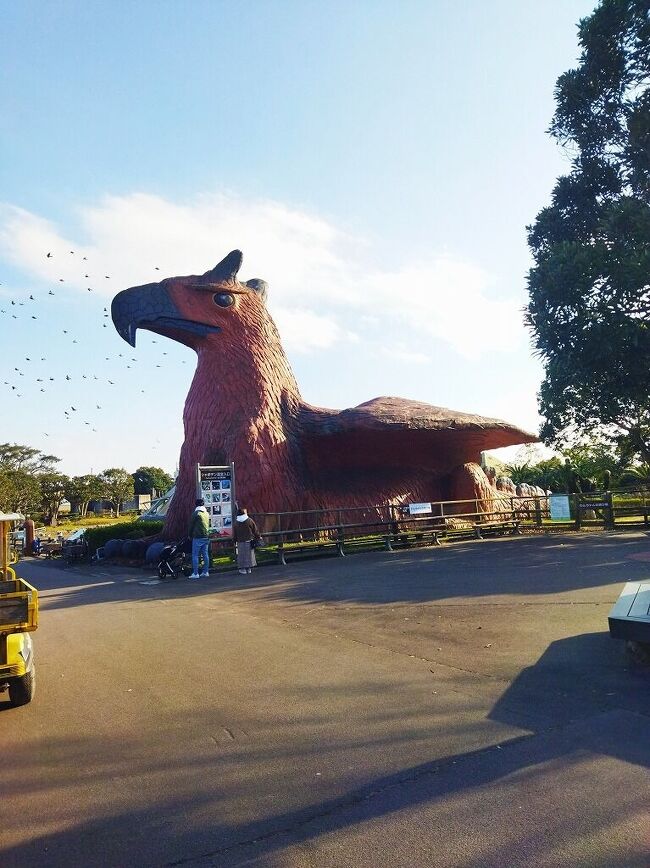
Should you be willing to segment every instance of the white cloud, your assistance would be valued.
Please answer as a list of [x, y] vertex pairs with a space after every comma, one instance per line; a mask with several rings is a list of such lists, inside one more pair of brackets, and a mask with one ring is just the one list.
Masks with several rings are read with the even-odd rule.
[[332, 318], [318, 315], [308, 310], [291, 310], [281, 307], [274, 309], [274, 319], [282, 336], [284, 346], [287, 350], [301, 353], [319, 349], [326, 349], [342, 340], [345, 336], [342, 329]]
[[391, 347], [382, 346], [380, 349], [381, 354], [391, 359], [403, 361], [412, 364], [431, 364], [432, 360], [430, 356], [425, 353], [411, 350], [399, 345]]
[[[359, 259], [359, 241], [318, 216], [270, 200], [249, 200], [232, 195], [204, 195], [182, 204], [151, 195], [136, 193], [125, 196], [107, 196], [93, 206], [78, 209], [79, 229], [75, 240], [60, 233], [53, 223], [22, 209], [7, 204], [0, 209], [0, 254], [32, 276], [53, 284], [63, 277], [66, 288], [84, 289], [88, 286], [107, 297], [124, 288], [175, 274], [201, 273], [211, 267], [231, 249], [241, 248], [245, 255], [242, 277], [261, 277], [270, 283], [270, 307], [288, 347], [301, 352], [323, 349], [346, 340], [353, 340], [376, 322], [389, 324], [396, 354], [412, 336], [443, 342], [465, 357], [476, 358], [487, 352], [515, 350], [525, 343], [518, 297], [493, 298], [490, 276], [473, 264], [434, 254], [426, 261], [387, 272]], [[422, 352], [414, 354], [424, 362]]]

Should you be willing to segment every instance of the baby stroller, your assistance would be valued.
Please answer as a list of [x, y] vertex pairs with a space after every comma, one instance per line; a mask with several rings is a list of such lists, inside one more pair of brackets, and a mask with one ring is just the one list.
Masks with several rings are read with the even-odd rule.
[[179, 542], [166, 545], [161, 552], [158, 567], [158, 574], [160, 579], [172, 578], [176, 579], [181, 575], [186, 564], [186, 560], [191, 554], [192, 547], [191, 539], [187, 538]]

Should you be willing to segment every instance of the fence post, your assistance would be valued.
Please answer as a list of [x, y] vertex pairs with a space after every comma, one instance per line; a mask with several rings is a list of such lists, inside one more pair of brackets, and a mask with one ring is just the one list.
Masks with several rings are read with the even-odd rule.
[[540, 497], [536, 497], [535, 504], [535, 516], [536, 526], [541, 529], [542, 526], [542, 518], [541, 501]]
[[282, 527], [282, 514], [277, 512], [277, 526], [278, 530], [279, 542], [277, 551], [278, 555], [278, 563], [283, 566], [288, 566], [284, 555], [284, 540], [285, 536]]
[[385, 549], [392, 552], [393, 550], [391, 543], [391, 534], [396, 533], [397, 529], [397, 526], [394, 519], [395, 509], [395, 505], [392, 503], [387, 503], [388, 511], [387, 531], [384, 542], [385, 542]]
[[605, 494], [605, 498], [607, 503], [606, 516], [606, 526], [610, 529], [615, 529], [615, 520], [613, 500], [613, 495], [611, 491], [607, 491]]
[[344, 546], [344, 532], [343, 527], [339, 525], [337, 528], [337, 552], [340, 557], [345, 557]]
[[399, 528], [398, 523], [396, 516], [397, 508], [395, 504], [391, 503], [390, 506], [390, 519], [389, 532], [396, 536], [399, 532]]
[[581, 522], [580, 499], [580, 495], [576, 493], [573, 495], [573, 499], [575, 514], [574, 518], [575, 520], [575, 530], [581, 530]]

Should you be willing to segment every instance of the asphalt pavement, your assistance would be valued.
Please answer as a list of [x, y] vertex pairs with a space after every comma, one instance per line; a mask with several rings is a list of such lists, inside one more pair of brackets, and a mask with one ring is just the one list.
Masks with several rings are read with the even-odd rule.
[[5, 868], [40, 866], [251, 866], [376, 868], [380, 866], [638, 868], [650, 866], [650, 670], [628, 658], [622, 644], [607, 635], [607, 615], [626, 581], [647, 578], [650, 568], [650, 538], [642, 531], [512, 538], [317, 560], [256, 569], [250, 576], [222, 572], [202, 581], [148, 583], [154, 576], [132, 568], [25, 559], [18, 572], [40, 589], [41, 617], [36, 637], [37, 693], [31, 705], [13, 710], [0, 698], [0, 864]]

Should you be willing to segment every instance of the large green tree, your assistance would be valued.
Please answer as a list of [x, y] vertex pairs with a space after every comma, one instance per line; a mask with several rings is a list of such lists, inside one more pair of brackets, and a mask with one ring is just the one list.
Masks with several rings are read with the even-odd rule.
[[111, 468], [104, 471], [99, 475], [101, 496], [110, 502], [115, 512], [118, 517], [123, 502], [128, 499], [133, 497], [134, 493], [134, 484], [132, 475], [128, 473], [125, 469], [117, 468]]
[[571, 172], [557, 180], [550, 207], [543, 208], [529, 232], [529, 244], [535, 261], [530, 273], [527, 318], [536, 349], [544, 363], [545, 375], [540, 394], [540, 411], [545, 420], [540, 433], [545, 442], [559, 444], [600, 430], [649, 462], [650, 458], [650, 0], [602, 0], [593, 13], [579, 23], [580, 65], [559, 77], [556, 88], [556, 109], [550, 132], [571, 157]]
[[162, 469], [157, 467], [149, 466], [140, 466], [133, 474], [135, 489], [135, 493], [140, 495], [151, 494], [155, 497], [164, 494], [174, 483], [173, 478]]
[[99, 498], [102, 492], [102, 483], [97, 475], [86, 474], [86, 475], [73, 477], [68, 480], [66, 487], [66, 497], [70, 500], [73, 510], [78, 512], [80, 516], [84, 517], [87, 513], [88, 506], [91, 500]]
[[60, 459], [29, 446], [9, 443], [0, 443], [0, 511], [19, 512], [24, 514], [39, 509], [41, 498], [41, 491], [38, 474], [53, 472]]
[[41, 503], [45, 516], [46, 524], [52, 526], [56, 526], [58, 522], [58, 517], [61, 503], [65, 497], [66, 488], [70, 480], [66, 475], [55, 472], [47, 472], [39, 475], [38, 480], [40, 485], [41, 495]]
[[5, 470], [0, 467], [0, 511], [9, 512], [17, 512], [25, 514], [38, 510], [40, 503], [41, 492], [38, 477], [24, 470]]
[[23, 471], [34, 474], [53, 471], [60, 459], [55, 456], [46, 454], [35, 448], [23, 445], [7, 443], [0, 443], [0, 469]]

